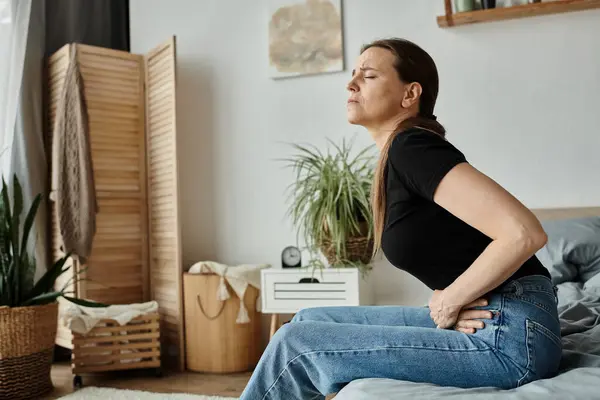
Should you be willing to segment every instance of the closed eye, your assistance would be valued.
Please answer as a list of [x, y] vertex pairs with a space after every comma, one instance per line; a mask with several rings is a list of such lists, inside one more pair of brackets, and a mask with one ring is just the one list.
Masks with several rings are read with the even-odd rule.
[[373, 79], [377, 77], [373, 76], [366, 76], [363, 78], [368, 79]]

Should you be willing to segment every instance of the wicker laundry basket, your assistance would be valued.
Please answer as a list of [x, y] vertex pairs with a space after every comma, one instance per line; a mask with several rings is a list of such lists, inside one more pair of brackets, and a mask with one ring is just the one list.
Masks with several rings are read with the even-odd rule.
[[85, 373], [148, 368], [154, 369], [156, 375], [161, 376], [160, 341], [160, 318], [158, 313], [149, 313], [135, 318], [123, 325], [112, 319], [103, 319], [85, 335], [73, 332], [72, 372], [74, 376], [73, 385], [80, 388], [83, 384], [81, 374]]
[[0, 399], [35, 399], [53, 390], [51, 371], [54, 346], [56, 336], [58, 312], [58, 303], [44, 305], [21, 307], [0, 307]]
[[252, 370], [257, 364], [261, 354], [260, 343], [261, 321], [261, 315], [256, 308], [259, 291], [254, 287], [249, 285], [245, 292], [244, 301], [250, 321], [246, 323], [236, 323], [240, 305], [240, 300], [229, 284], [225, 283], [231, 297], [224, 301], [217, 300], [217, 293], [220, 282], [220, 276], [213, 273], [184, 273], [184, 299], [186, 343], [186, 366], [188, 370], [199, 372], [218, 373], [232, 373]]

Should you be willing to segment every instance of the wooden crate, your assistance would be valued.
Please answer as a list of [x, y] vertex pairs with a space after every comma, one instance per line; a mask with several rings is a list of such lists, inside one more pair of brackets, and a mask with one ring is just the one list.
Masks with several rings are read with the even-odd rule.
[[120, 325], [115, 320], [109, 319], [100, 321], [91, 331], [84, 335], [73, 332], [73, 347], [71, 365], [74, 376], [74, 386], [82, 386], [81, 373], [98, 372], [144, 368], [154, 368], [156, 372], [160, 374], [161, 361], [160, 356], [160, 329], [158, 313], [152, 313], [135, 318], [125, 325]]

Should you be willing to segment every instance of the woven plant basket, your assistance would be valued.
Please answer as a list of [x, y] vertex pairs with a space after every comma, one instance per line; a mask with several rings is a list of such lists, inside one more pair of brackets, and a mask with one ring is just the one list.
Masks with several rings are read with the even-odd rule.
[[[361, 262], [364, 264], [368, 264], [371, 260], [373, 248], [373, 238], [369, 239], [365, 236], [357, 236], [353, 237], [349, 237], [346, 241], [346, 257], [348, 261]], [[337, 265], [340, 261], [335, 248], [335, 244], [328, 239], [324, 239], [320, 247], [321, 250], [330, 265]]]
[[45, 305], [22, 307], [0, 307], [0, 399], [34, 399], [50, 392], [53, 388], [50, 374], [53, 358], [53, 352], [56, 335], [58, 312], [58, 302]]

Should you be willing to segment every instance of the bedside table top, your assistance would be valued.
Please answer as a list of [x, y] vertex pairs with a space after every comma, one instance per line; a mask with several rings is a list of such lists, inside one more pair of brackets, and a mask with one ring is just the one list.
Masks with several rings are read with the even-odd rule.
[[[370, 291], [368, 287], [368, 282], [362, 279], [357, 268], [308, 268], [271, 268], [261, 270], [261, 285], [262, 313], [294, 313], [304, 308], [322, 306], [353, 306], [370, 303]], [[305, 278], [313, 278], [318, 282], [308, 282]]]
[[314, 274], [326, 273], [330, 274], [339, 273], [357, 273], [359, 270], [356, 268], [314, 268], [310, 267], [294, 268], [279, 268], [274, 267], [270, 268], [266, 268], [261, 270], [261, 274], [275, 273], [290, 274], [301, 274], [303, 275], [307, 273]]

